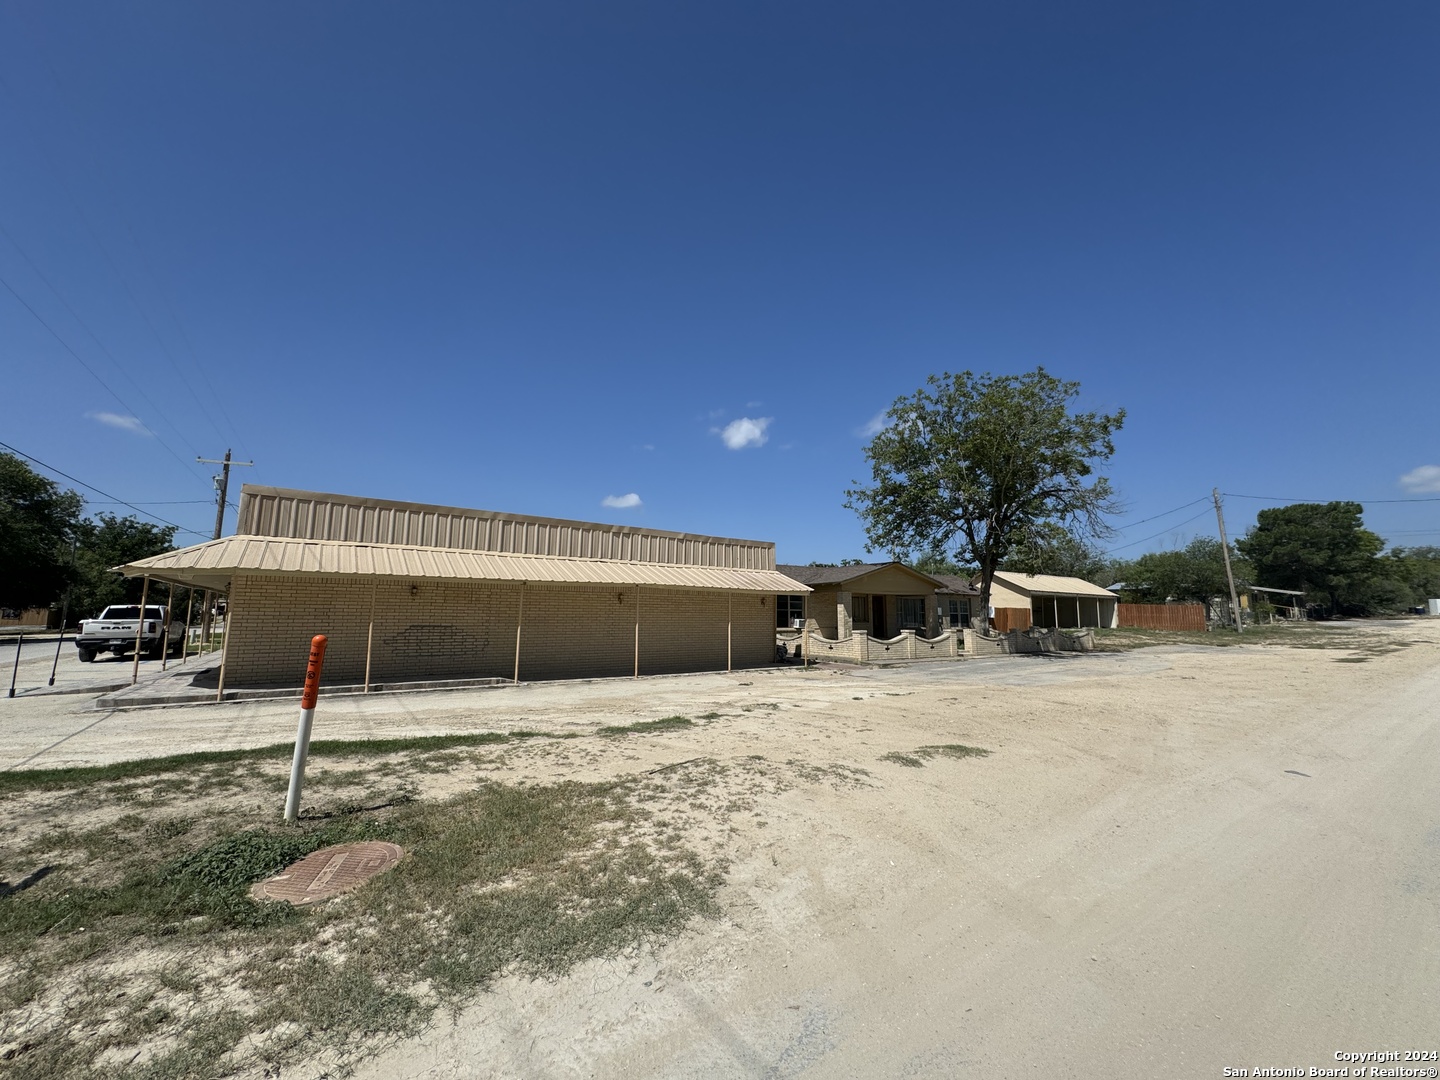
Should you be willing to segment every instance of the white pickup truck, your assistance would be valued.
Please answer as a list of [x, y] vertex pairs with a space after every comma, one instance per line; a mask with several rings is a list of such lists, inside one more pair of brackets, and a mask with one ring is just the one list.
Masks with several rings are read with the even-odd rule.
[[[140, 605], [109, 605], [97, 619], [82, 620], [76, 642], [80, 662], [92, 662], [98, 653], [111, 652], [121, 656], [135, 650], [138, 624], [141, 656], [159, 660], [165, 647], [166, 608], [146, 605], [142, 621]], [[172, 654], [178, 654], [183, 646], [183, 624], [173, 623], [170, 629], [169, 644]]]

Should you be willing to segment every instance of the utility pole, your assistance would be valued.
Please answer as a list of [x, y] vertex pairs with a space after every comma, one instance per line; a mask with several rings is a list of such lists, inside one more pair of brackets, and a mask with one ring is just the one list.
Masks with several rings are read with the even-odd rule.
[[213, 539], [219, 540], [223, 533], [224, 516], [227, 503], [230, 470], [232, 466], [253, 466], [254, 462], [232, 462], [232, 451], [228, 448], [223, 460], [196, 458], [197, 462], [223, 465], [221, 475], [214, 478], [217, 486], [217, 514]]
[[1228, 549], [1228, 543], [1226, 535], [1220, 493], [1217, 486], [1212, 493], [1216, 511], [1220, 539], [1229, 588], [1233, 614], [1237, 633], [1243, 633], [1243, 627], [1240, 608]]
[[[228, 496], [228, 485], [231, 466], [253, 466], [254, 462], [233, 462], [231, 449], [227, 448], [223, 460], [196, 458], [197, 462], [223, 465], [221, 474], [214, 478], [217, 489], [217, 513], [213, 540], [219, 540], [223, 533], [223, 525]], [[211, 629], [211, 601], [210, 590], [206, 590], [201, 635], [202, 645], [208, 641]]]

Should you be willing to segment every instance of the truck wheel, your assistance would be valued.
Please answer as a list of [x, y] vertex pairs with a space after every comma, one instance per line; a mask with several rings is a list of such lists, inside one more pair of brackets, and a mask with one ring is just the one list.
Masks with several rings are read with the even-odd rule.
[[158, 641], [145, 649], [144, 654], [145, 658], [149, 660], [155, 660], [162, 659], [163, 655], [164, 646], [162, 641]]
[[85, 663], [90, 663], [94, 661], [95, 657], [95, 651], [88, 649], [81, 648], [77, 649], [80, 662]]

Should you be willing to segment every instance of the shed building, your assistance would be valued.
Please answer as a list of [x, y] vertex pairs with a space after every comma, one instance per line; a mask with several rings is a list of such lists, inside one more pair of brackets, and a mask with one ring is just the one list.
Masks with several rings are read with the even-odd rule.
[[774, 543], [247, 485], [242, 488], [236, 535], [126, 564], [124, 574], [229, 594], [224, 680], [228, 686], [300, 685], [311, 636], [326, 634], [325, 682], [381, 682], [411, 679], [492, 677], [521, 680], [656, 674], [759, 666], [774, 659], [775, 596], [810, 592], [808, 587], [776, 571]]
[[994, 610], [992, 621], [995, 629], [1004, 631], [1037, 627], [1050, 628], [1113, 627], [1117, 625], [1117, 596], [1112, 592], [1079, 578], [1051, 575], [1023, 574], [997, 571], [992, 580], [990, 605]]

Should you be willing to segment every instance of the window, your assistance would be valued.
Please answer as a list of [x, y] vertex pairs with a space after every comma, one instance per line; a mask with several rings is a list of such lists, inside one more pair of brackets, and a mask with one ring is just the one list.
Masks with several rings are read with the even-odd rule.
[[898, 597], [899, 624], [901, 629], [923, 629], [925, 625], [925, 602], [923, 597]]
[[852, 622], [860, 624], [867, 624], [871, 621], [870, 604], [870, 596], [866, 594], [855, 594], [852, 598]]
[[953, 598], [948, 601], [949, 617], [949, 626], [953, 628], [967, 628], [971, 626], [971, 612], [969, 599], [959, 599]]
[[776, 611], [777, 627], [782, 628], [789, 628], [792, 624], [792, 620], [804, 618], [804, 601], [802, 596], [796, 595], [777, 595]]

